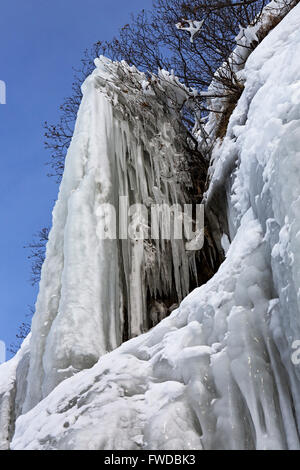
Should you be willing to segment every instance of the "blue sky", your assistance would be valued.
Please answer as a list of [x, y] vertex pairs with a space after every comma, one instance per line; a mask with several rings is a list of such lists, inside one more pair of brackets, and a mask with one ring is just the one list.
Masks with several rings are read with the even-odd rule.
[[42, 227], [50, 224], [52, 207], [57, 194], [58, 188], [54, 181], [46, 176], [48, 169], [45, 165], [50, 156], [44, 148], [43, 121], [56, 123], [59, 115], [58, 109], [64, 98], [70, 94], [73, 75], [72, 67], [78, 65], [85, 49], [98, 40], [109, 39], [130, 20], [130, 13], [151, 7], [152, 0], [2, 0], [0, 7], [0, 80], [6, 81], [7, 91], [7, 105], [0, 105], [0, 169], [1, 175], [0, 208], [1, 212], [0, 227], [0, 338], [8, 345], [14, 341], [17, 329], [28, 311], [28, 305], [34, 305], [38, 291], [32, 288], [28, 280], [30, 276], [30, 267], [24, 245], [32, 240], [32, 235]]

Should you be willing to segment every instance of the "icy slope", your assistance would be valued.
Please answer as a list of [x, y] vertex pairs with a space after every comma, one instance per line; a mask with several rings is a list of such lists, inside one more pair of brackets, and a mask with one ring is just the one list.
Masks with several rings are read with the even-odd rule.
[[231, 119], [226, 138], [215, 148], [213, 177], [207, 197], [208, 208], [213, 201], [225, 202], [232, 242], [225, 261], [213, 279], [190, 294], [182, 303], [179, 309], [148, 333], [123, 344], [120, 348], [102, 357], [93, 368], [64, 381], [32, 410], [18, 419], [12, 449], [294, 449], [299, 449], [300, 404], [300, 369], [291, 362], [292, 342], [300, 337], [299, 294], [300, 257], [300, 151], [300, 4], [269, 34], [248, 59], [245, 71], [245, 90]]

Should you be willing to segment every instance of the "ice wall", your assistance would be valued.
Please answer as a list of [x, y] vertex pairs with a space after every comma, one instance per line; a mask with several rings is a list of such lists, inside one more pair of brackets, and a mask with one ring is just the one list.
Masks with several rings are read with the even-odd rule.
[[0, 366], [0, 451], [9, 449], [11, 439], [14, 433], [15, 420], [21, 413], [26, 391], [26, 376], [28, 372], [29, 357], [30, 353], [29, 348], [29, 344], [30, 336], [23, 343], [21, 348], [12, 360], [10, 360]]
[[129, 341], [111, 353], [106, 355], [92, 368], [64, 381], [31, 411], [18, 419], [12, 448], [17, 449], [299, 449], [300, 411], [299, 407], [300, 369], [291, 359], [293, 341], [300, 338], [299, 295], [300, 245], [300, 155], [299, 151], [300, 133], [300, 4], [267, 36], [248, 59], [244, 73], [245, 90], [231, 118], [225, 139], [216, 145], [213, 157], [212, 178], [206, 200], [208, 209], [215, 200], [226, 211], [229, 229], [227, 235], [232, 241], [225, 261], [213, 279], [190, 294], [181, 304], [180, 308], [149, 332]]
[[[130, 205], [143, 204], [148, 208], [153, 204], [183, 205], [185, 201], [185, 189], [189, 184], [188, 176], [180, 170], [180, 164], [185, 158], [185, 143], [186, 132], [179, 119], [180, 108], [189, 96], [189, 90], [179, 83], [175, 77], [162, 71], [158, 77], [147, 77], [125, 63], [114, 63], [102, 57], [96, 60], [96, 69], [83, 85], [83, 96], [71, 145], [66, 160], [65, 170], [53, 216], [53, 227], [50, 233], [45, 262], [43, 266], [39, 294], [32, 326], [31, 354], [27, 393], [24, 412], [35, 405], [61, 381], [79, 371], [95, 364], [100, 356], [120, 345], [123, 339], [128, 339], [148, 330], [151, 325], [149, 318], [148, 292], [153, 298], [163, 294], [180, 300], [189, 292], [191, 273], [195, 272], [195, 253], [185, 251], [185, 240], [164, 241], [160, 235], [164, 225], [158, 222], [158, 239], [153, 242], [139, 239], [139, 233], [148, 228], [148, 220], [128, 218], [132, 233], [132, 239], [122, 235], [119, 239], [119, 227], [124, 227], [127, 234], [128, 224], [125, 215]], [[111, 223], [110, 206], [115, 207], [116, 223]]]

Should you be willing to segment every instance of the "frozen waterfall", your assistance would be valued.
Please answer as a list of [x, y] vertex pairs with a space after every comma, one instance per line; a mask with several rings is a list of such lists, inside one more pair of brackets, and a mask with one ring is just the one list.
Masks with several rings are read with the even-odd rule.
[[[95, 366], [64, 381], [33, 409], [18, 419], [12, 449], [299, 449], [300, 407], [300, 368], [292, 360], [293, 342], [300, 339], [299, 292], [300, 214], [300, 91], [300, 5], [297, 5], [263, 41], [249, 57], [244, 71], [245, 89], [231, 118], [226, 137], [214, 147], [212, 178], [206, 198], [207, 210], [216, 199], [226, 212], [231, 242], [225, 261], [212, 279], [185, 298], [178, 309], [147, 333], [131, 340], [101, 358]], [[108, 328], [104, 339], [112, 344], [94, 342], [95, 337], [101, 334], [103, 317], [95, 314], [88, 341], [86, 325], [77, 322], [74, 312], [85, 322], [86, 314], [77, 303], [82, 291], [89, 301], [96, 291], [99, 272], [89, 265], [91, 258], [100, 269], [95, 257], [88, 256], [95, 248], [95, 233], [86, 232], [76, 216], [97, 219], [92, 210], [96, 200], [88, 198], [96, 184], [104, 185], [100, 194], [109, 194], [113, 187], [107, 186], [109, 167], [104, 162], [100, 173], [95, 151], [91, 162], [85, 160], [86, 170], [79, 155], [86, 155], [87, 148], [99, 148], [94, 139], [101, 139], [101, 126], [89, 140], [91, 110], [103, 99], [111, 123], [111, 107], [90, 83], [95, 79], [94, 75], [86, 84], [85, 98], [81, 109], [62, 188], [69, 195], [61, 194], [53, 221], [67, 237], [71, 237], [65, 219], [67, 211], [76, 219], [71, 222], [79, 232], [62, 250], [63, 236], [51, 238], [33, 333], [31, 374], [29, 378], [29, 394], [36, 403], [42, 392], [47, 393], [58, 382], [51, 369], [60, 365], [54, 362], [63, 357], [61, 369], [68, 367], [65, 350], [73, 351], [70, 357], [79, 358], [80, 364], [70, 361], [75, 368], [81, 366], [81, 358], [90, 353], [92, 359], [120, 341]], [[46, 287], [54, 285], [58, 263], [63, 264], [62, 252], [66, 257], [61, 284], [57, 279], [57, 291], [63, 286], [60, 296]], [[78, 252], [69, 266], [68, 258], [79, 244], [86, 249]], [[119, 295], [105, 293], [104, 299], [114, 305]], [[107, 288], [111, 287], [109, 275], [113, 257], [107, 265]], [[36, 334], [44, 327], [44, 342]], [[62, 311], [49, 321], [49, 313]], [[46, 300], [51, 308], [43, 310]], [[96, 311], [104, 311], [100, 303]], [[81, 194], [87, 198], [82, 204]], [[114, 322], [120, 321], [117, 313]]]
[[[182, 166], [187, 157], [187, 136], [178, 118], [182, 104], [188, 100], [191, 93], [172, 75], [162, 72], [156, 77], [147, 77], [132, 67], [101, 58], [96, 61], [96, 69], [83, 85], [83, 97], [53, 219], [29, 346], [29, 337], [15, 358], [0, 367], [0, 448], [49, 450], [84, 449], [97, 450], [300, 449], [300, 349], [295, 356], [295, 346], [300, 344], [300, 68], [300, 7], [299, 3], [268, 35], [249, 56], [244, 69], [238, 71], [244, 90], [230, 119], [225, 137], [215, 142], [209, 171], [210, 179], [204, 199], [207, 216], [212, 218], [226, 249], [226, 258], [212, 279], [186, 296], [198, 274], [198, 252], [190, 249], [196, 240], [140, 241], [138, 232], [149, 228], [143, 218], [133, 219], [130, 226], [136, 235], [131, 239], [106, 237], [107, 232], [126, 225], [124, 208], [138, 203], [149, 207], [153, 204], [181, 205], [188, 201], [190, 180]], [[109, 210], [116, 207], [116, 224], [106, 224], [114, 218]], [[184, 298], [179, 307], [169, 315], [172, 305]], [[165, 311], [162, 303], [169, 295], [170, 304]], [[158, 219], [154, 225], [164, 230]], [[216, 122], [211, 118], [208, 128]]]
[[[32, 326], [31, 355], [25, 411], [35, 405], [62, 381], [76, 372], [94, 365], [103, 354], [116, 348], [125, 340], [146, 331], [167, 315], [167, 308], [182, 300], [191, 290], [191, 280], [197, 276], [196, 251], [186, 249], [185, 238], [166, 240], [161, 236], [166, 218], [160, 212], [154, 213], [152, 227], [146, 217], [136, 220], [129, 210], [142, 204], [147, 208], [158, 206], [176, 207], [187, 202], [186, 193], [191, 183], [187, 175], [180, 168], [187, 152], [183, 144], [186, 140], [187, 133], [179, 119], [180, 108], [189, 97], [189, 91], [173, 76], [163, 71], [156, 77], [149, 78], [125, 63], [115, 63], [103, 58], [96, 59], [96, 69], [83, 85], [83, 96], [72, 141], [66, 160], [65, 170], [53, 216], [53, 223], [42, 273], [39, 294]], [[157, 233], [156, 240], [141, 239], [138, 232], [155, 227]], [[169, 306], [158, 302], [160, 298], [169, 299]], [[127, 226], [134, 234], [128, 239]]]

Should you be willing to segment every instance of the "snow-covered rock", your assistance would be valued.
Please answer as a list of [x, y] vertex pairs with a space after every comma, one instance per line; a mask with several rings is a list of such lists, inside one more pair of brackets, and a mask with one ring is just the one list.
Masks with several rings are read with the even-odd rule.
[[[300, 369], [291, 360], [293, 340], [300, 339], [299, 291], [300, 271], [300, 152], [300, 5], [297, 5], [264, 40], [248, 59], [244, 72], [245, 90], [231, 118], [225, 139], [215, 147], [212, 179], [206, 198], [208, 211], [216, 201], [219, 209], [225, 211], [228, 222], [228, 237], [232, 240], [223, 264], [212, 279], [185, 298], [178, 309], [147, 333], [131, 340], [109, 354], [103, 355], [95, 366], [63, 381], [43, 400], [27, 413], [18, 418], [11, 448], [16, 449], [299, 449], [300, 406]], [[31, 352], [40, 361], [31, 369], [38, 374], [44, 360], [45, 381], [60, 353], [60, 345], [50, 337], [47, 344], [54, 349], [50, 361], [35, 349]], [[79, 338], [81, 325], [74, 321], [74, 330], [65, 330], [60, 323], [61, 332], [56, 338]], [[70, 286], [70, 293], [85, 280], [78, 263], [76, 285]], [[85, 133], [76, 132], [77, 148], [85, 141]], [[76, 181], [81, 185], [82, 171], [78, 171]], [[86, 210], [86, 206], [76, 204], [78, 212]], [[88, 338], [82, 341], [89, 352]], [[98, 159], [96, 152], [94, 164], [97, 169]], [[34, 329], [35, 341], [40, 342]], [[89, 97], [95, 103], [95, 95]]]
[[[237, 87], [242, 90], [245, 79], [244, 68], [248, 58], [256, 47], [259, 42], [263, 39], [268, 31], [273, 28], [274, 20], [278, 22], [287, 15], [290, 10], [297, 4], [298, 0], [271, 0], [262, 10], [260, 14], [246, 27], [240, 27], [239, 33], [235, 39], [237, 44], [229, 58], [222, 65], [216, 72], [213, 80], [207, 90], [200, 93], [207, 101], [207, 107], [215, 112], [210, 113], [209, 120], [205, 127], [205, 141], [206, 145], [210, 142], [215, 146], [215, 141], [222, 119], [222, 113], [228, 109], [228, 97], [231, 98], [231, 93], [224, 84], [224, 79], [232, 80]], [[200, 125], [200, 128], [197, 133], [201, 139], [203, 131]]]

